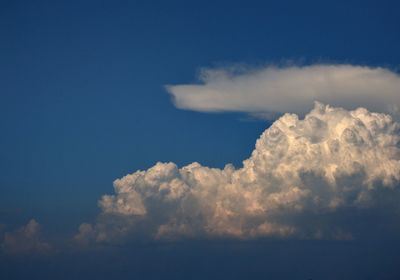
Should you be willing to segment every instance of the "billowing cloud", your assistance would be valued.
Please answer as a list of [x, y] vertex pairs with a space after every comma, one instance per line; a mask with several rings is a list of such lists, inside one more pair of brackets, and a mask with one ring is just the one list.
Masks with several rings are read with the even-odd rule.
[[125, 238], [140, 237], [160, 239], [225, 237], [241, 238], [278, 237], [349, 239], [384, 229], [392, 230], [389, 225], [398, 224], [399, 215], [400, 148], [399, 125], [388, 115], [370, 112], [362, 107], [352, 111], [316, 103], [315, 108], [302, 119], [294, 114], [286, 114], [273, 123], [259, 138], [250, 157], [243, 162], [243, 166], [237, 169], [229, 163], [222, 169], [203, 166], [196, 162], [180, 168], [173, 163], [159, 163], [145, 171], [137, 171], [114, 182], [115, 195], [104, 195], [98, 204], [102, 210], [95, 224], [82, 224], [75, 239], [82, 242], [97, 241], [119, 241]]
[[178, 108], [203, 112], [221, 112], [228, 111], [249, 113], [259, 117], [269, 117], [286, 112], [298, 114], [302, 116], [310, 110], [314, 101], [319, 101], [334, 106], [338, 106], [348, 109], [363, 107], [373, 111], [384, 112], [399, 116], [400, 100], [400, 75], [387, 69], [347, 65], [323, 65], [297, 66], [278, 68], [280, 67], [268, 67], [256, 70], [220, 69], [204, 69], [200, 75], [200, 84], [168, 85], [167, 90], [172, 96], [175, 104]]
[[5, 253], [12, 254], [34, 254], [49, 253], [52, 248], [50, 244], [42, 240], [40, 230], [40, 225], [32, 218], [26, 225], [12, 232], [7, 232], [5, 233], [3, 242], [1, 246]]

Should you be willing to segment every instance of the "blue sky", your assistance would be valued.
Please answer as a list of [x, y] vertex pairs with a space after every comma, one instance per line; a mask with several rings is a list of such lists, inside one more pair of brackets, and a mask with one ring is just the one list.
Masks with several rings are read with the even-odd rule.
[[65, 236], [73, 234], [81, 223], [95, 220], [99, 210], [96, 202], [104, 194], [113, 192], [112, 184], [114, 180], [139, 169], [144, 170], [159, 162], [173, 161], [180, 167], [195, 161], [207, 166], [222, 168], [228, 162], [240, 167], [243, 159], [248, 158], [259, 135], [270, 125], [272, 121], [255, 119], [241, 113], [204, 113], [177, 109], [165, 88], [166, 84], [192, 84], [197, 82], [196, 76], [202, 68], [221, 68], [241, 64], [257, 67], [273, 64], [311, 65], [317, 63], [348, 64], [385, 67], [397, 74], [400, 65], [399, 4], [394, 1], [230, 1], [1, 1], [0, 6], [0, 132], [0, 223], [12, 228], [26, 223], [31, 218], [38, 220], [47, 233]]
[[1, 153], [0, 164], [3, 171], [0, 177], [3, 219], [9, 223], [25, 221], [30, 215], [52, 224], [58, 223], [58, 217], [69, 220], [73, 223], [79, 223], [82, 215], [86, 220], [97, 212], [96, 200], [100, 195], [111, 191], [111, 184], [114, 179], [138, 169], [146, 169], [158, 161], [173, 161], [180, 165], [198, 161], [204, 164], [219, 167], [228, 162], [240, 165], [253, 149], [254, 141], [269, 123], [259, 122], [243, 122], [238, 115], [202, 114], [176, 110], [164, 88], [165, 84], [191, 83], [200, 68], [243, 63], [253, 66], [291, 61], [303, 63], [332, 62], [385, 66], [397, 69], [400, 60], [397, 11], [398, 5], [393, 1], [348, 1], [342, 2], [300, 1], [216, 1], [160, 1], [156, 2], [140, 1], [82, 1], [41, 1], [37, 3], [26, 1], [12, 1], [1, 4], [1, 94]]

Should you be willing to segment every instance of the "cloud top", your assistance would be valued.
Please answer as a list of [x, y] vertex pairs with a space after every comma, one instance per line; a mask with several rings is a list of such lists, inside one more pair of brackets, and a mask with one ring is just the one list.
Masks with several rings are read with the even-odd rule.
[[[196, 162], [178, 169], [174, 163], [159, 163], [145, 171], [137, 171], [114, 182], [115, 195], [104, 195], [98, 204], [102, 210], [95, 225], [83, 224], [75, 238], [80, 242], [97, 241], [116, 241], [139, 236], [158, 239], [228, 237], [238, 238], [279, 237], [350, 239], [374, 231], [373, 223], [384, 223], [384, 219], [373, 220], [371, 213], [387, 212], [388, 225], [398, 220], [393, 209], [398, 209], [400, 172], [399, 125], [388, 115], [370, 112], [362, 107], [352, 111], [316, 103], [315, 108], [302, 119], [294, 114], [286, 114], [280, 118], [260, 136], [250, 157], [243, 162], [243, 167], [236, 169], [228, 163], [223, 169], [206, 167]], [[368, 227], [356, 228], [365, 220]]]
[[348, 65], [322, 65], [282, 67], [282, 68], [270, 66], [265, 68], [254, 70], [232, 69], [204, 69], [199, 76], [200, 84], [170, 85], [166, 87], [172, 97], [176, 107], [183, 109], [205, 112], [245, 112], [261, 117], [271, 117], [271, 115], [289, 112], [303, 116], [311, 109], [310, 104], [317, 101], [349, 109], [364, 107], [373, 111], [389, 113], [398, 116], [400, 103], [400, 75], [387, 69]]

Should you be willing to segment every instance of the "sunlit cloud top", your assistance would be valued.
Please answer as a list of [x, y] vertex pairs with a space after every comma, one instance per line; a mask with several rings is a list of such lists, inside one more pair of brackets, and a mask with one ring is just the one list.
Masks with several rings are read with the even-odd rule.
[[[356, 228], [365, 221], [370, 225], [379, 220], [380, 225], [397, 226], [398, 216], [392, 214], [386, 222], [378, 217], [381, 210], [398, 211], [400, 173], [399, 126], [389, 115], [372, 113], [363, 108], [351, 111], [316, 103], [314, 109], [306, 115], [305, 119], [299, 119], [297, 115], [287, 114], [280, 118], [260, 136], [250, 157], [243, 162], [243, 167], [237, 169], [229, 163], [223, 169], [207, 167], [196, 162], [180, 168], [174, 163], [159, 163], [145, 171], [139, 170], [114, 181], [115, 194], [103, 196], [98, 202], [102, 211], [95, 224], [82, 224], [75, 238], [78, 242], [120, 242], [127, 238], [145, 237], [158, 239], [227, 237], [234, 238], [280, 237], [344, 239], [377, 234], [372, 226]], [[395, 234], [400, 231], [388, 230], [385, 234]]]

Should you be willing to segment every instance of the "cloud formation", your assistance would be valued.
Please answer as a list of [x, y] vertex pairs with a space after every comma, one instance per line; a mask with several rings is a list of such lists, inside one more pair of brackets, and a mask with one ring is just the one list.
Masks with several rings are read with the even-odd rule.
[[[243, 167], [237, 169], [229, 163], [222, 169], [203, 166], [196, 162], [180, 168], [173, 163], [159, 163], [145, 171], [137, 171], [114, 181], [115, 195], [104, 195], [98, 203], [102, 211], [95, 224], [82, 224], [75, 239], [81, 242], [96, 242], [121, 241], [125, 238], [140, 237], [159, 239], [227, 237], [237, 238], [278, 237], [349, 239], [374, 231], [386, 222], [390, 225], [399, 218], [400, 148], [399, 125], [388, 115], [370, 112], [362, 107], [352, 111], [316, 103], [314, 109], [301, 120], [296, 114], [286, 114], [273, 123], [259, 138], [250, 157], [243, 162]], [[357, 228], [364, 220], [366, 227]], [[380, 216], [376, 213], [386, 213]]]
[[12, 232], [6, 232], [4, 236], [4, 240], [1, 246], [5, 253], [22, 255], [29, 254], [38, 254], [46, 253], [50, 252], [52, 248], [50, 244], [45, 242], [41, 239], [40, 226], [34, 219], [31, 219], [26, 225]]
[[166, 87], [173, 98], [176, 107], [183, 109], [205, 112], [245, 112], [263, 118], [270, 118], [276, 114], [287, 113], [294, 113], [304, 116], [311, 108], [311, 104], [316, 101], [349, 109], [364, 107], [372, 111], [389, 113], [398, 117], [400, 105], [400, 75], [387, 69], [348, 65], [327, 65], [321, 64], [301, 67], [297, 66], [280, 68], [272, 66], [257, 70], [225, 69], [204, 69], [199, 76], [200, 84], [170, 85]]

